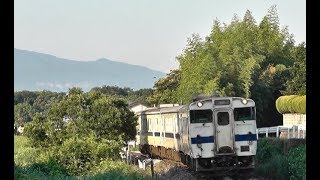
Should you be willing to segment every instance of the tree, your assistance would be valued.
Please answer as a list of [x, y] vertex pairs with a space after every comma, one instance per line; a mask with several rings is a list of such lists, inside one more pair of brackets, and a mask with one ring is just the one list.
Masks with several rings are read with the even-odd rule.
[[150, 106], [152, 104], [148, 99], [148, 97], [152, 96], [154, 92], [154, 90], [150, 88], [143, 88], [145, 89], [140, 89], [135, 91], [129, 92], [128, 97], [126, 98], [128, 101], [129, 102], [144, 102], [148, 104]]
[[117, 86], [105, 86], [105, 85], [101, 87], [96, 87], [91, 89], [91, 91], [98, 91], [104, 94], [112, 96], [125, 97], [129, 95], [129, 93], [133, 92], [133, 90], [127, 87], [123, 88], [121, 88]]
[[31, 105], [26, 102], [22, 103], [20, 103], [14, 106], [14, 119], [15, 123], [14, 123], [16, 127], [23, 125], [31, 120], [35, 113], [35, 111], [32, 107]]
[[294, 58], [295, 61], [293, 66], [289, 69], [291, 77], [286, 83], [286, 88], [284, 92], [282, 92], [286, 95], [305, 95], [306, 93], [306, 52], [305, 43], [300, 43], [294, 50], [292, 54], [293, 54]]
[[47, 91], [44, 90], [44, 91], [37, 92], [37, 96], [35, 100], [34, 99], [33, 108], [37, 111], [35, 112], [40, 112], [46, 114], [47, 112], [53, 104], [57, 103], [62, 100], [65, 95], [65, 93], [61, 92], [62, 93]]
[[176, 90], [179, 84], [180, 76], [180, 71], [178, 70], [171, 70], [165, 77], [161, 78], [157, 81], [155, 82], [154, 87], [155, 90], [153, 95], [149, 96], [147, 100], [152, 104], [171, 103], [177, 103], [176, 92]]
[[28, 91], [24, 90], [25, 91], [19, 91], [14, 93], [14, 105], [16, 105], [20, 103], [24, 103], [25, 102], [31, 105], [32, 106], [38, 94], [37, 93], [37, 92]]
[[[85, 137], [93, 133], [98, 139], [103, 139], [121, 141], [126, 141], [135, 138], [136, 132], [137, 119], [134, 115], [134, 113], [129, 110], [125, 101], [121, 99], [108, 96], [96, 91], [85, 93], [80, 89], [76, 88], [77, 89], [70, 89], [68, 95], [62, 100], [51, 107], [43, 121], [45, 129], [45, 133], [49, 135], [45, 136], [45, 141], [54, 146], [62, 144], [66, 139], [74, 137]], [[64, 117], [69, 117], [69, 122], [67, 123], [62, 121]], [[29, 127], [33, 127], [33, 124], [38, 123], [38, 121], [34, 121]], [[32, 128], [30, 129], [26, 131], [32, 131]], [[28, 134], [33, 134], [32, 132]]]
[[[303, 88], [305, 83], [303, 68], [303, 48], [298, 48], [294, 46], [293, 36], [289, 34], [287, 27], [280, 29], [278, 16], [276, 6], [272, 6], [258, 25], [248, 9], [241, 21], [236, 14], [230, 24], [222, 24], [217, 20], [214, 21], [211, 33], [202, 40], [199, 36], [194, 34], [188, 40], [186, 47], [181, 55], [177, 56], [180, 66], [180, 79], [178, 87], [176, 91], [177, 98], [185, 103], [190, 102], [193, 96], [199, 94], [211, 95], [214, 91], [217, 95], [224, 96], [239, 96], [248, 98], [252, 98], [256, 102], [258, 118], [258, 126], [273, 125], [277, 125], [281, 123], [281, 115], [276, 110], [275, 105], [275, 101], [286, 88], [286, 81], [290, 91], [296, 91], [302, 87], [294, 87], [295, 82], [299, 82]], [[288, 72], [292, 71], [291, 76]], [[294, 75], [296, 78], [289, 77]]]

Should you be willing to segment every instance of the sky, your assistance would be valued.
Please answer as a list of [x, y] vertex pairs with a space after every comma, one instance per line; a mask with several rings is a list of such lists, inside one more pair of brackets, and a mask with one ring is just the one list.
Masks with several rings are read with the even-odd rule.
[[258, 24], [272, 5], [276, 5], [281, 28], [288, 26], [289, 33], [293, 34], [296, 44], [306, 41], [306, 0], [300, 0], [176, 0], [76, 0], [14, 0], [14, 47], [18, 49], [40, 52], [67, 59], [83, 61], [92, 61], [102, 58], [143, 66], [167, 73], [180, 66], [175, 57], [181, 54], [187, 43], [187, 39], [194, 33], [198, 33], [203, 38], [209, 35], [215, 18], [224, 23], [229, 24], [232, 18], [236, 13], [242, 20], [246, 10], [250, 10]]

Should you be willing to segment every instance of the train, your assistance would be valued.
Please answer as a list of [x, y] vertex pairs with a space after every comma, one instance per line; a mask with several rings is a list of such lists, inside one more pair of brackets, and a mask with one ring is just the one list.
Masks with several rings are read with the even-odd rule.
[[153, 158], [169, 159], [180, 162], [187, 165], [191, 169], [195, 171], [210, 171], [221, 170], [244, 169], [253, 169], [255, 166], [255, 157], [257, 148], [256, 119], [256, 111], [255, 102], [251, 99], [239, 97], [205, 97], [207, 98], [197, 99], [190, 103], [185, 105], [173, 104], [167, 104], [145, 109], [136, 113], [138, 120], [136, 142], [142, 154], [147, 154]]

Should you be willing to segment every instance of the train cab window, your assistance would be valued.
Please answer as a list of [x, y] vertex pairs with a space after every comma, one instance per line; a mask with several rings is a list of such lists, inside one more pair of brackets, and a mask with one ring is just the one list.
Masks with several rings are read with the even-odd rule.
[[212, 122], [212, 110], [190, 110], [190, 122], [193, 123], [208, 123]]
[[254, 120], [256, 119], [255, 116], [255, 108], [253, 107], [246, 107], [244, 108], [235, 108], [234, 111], [234, 117], [235, 121]]
[[218, 120], [218, 125], [228, 125], [229, 123], [229, 113], [227, 112], [218, 112], [217, 116]]

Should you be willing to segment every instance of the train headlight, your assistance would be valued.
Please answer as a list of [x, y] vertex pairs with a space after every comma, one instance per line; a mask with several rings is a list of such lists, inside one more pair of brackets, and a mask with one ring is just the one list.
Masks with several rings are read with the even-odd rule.
[[198, 102], [197, 105], [198, 107], [202, 107], [203, 105], [203, 103], [202, 102]]
[[246, 105], [248, 103], [247, 99], [243, 98], [242, 101], [242, 103]]

